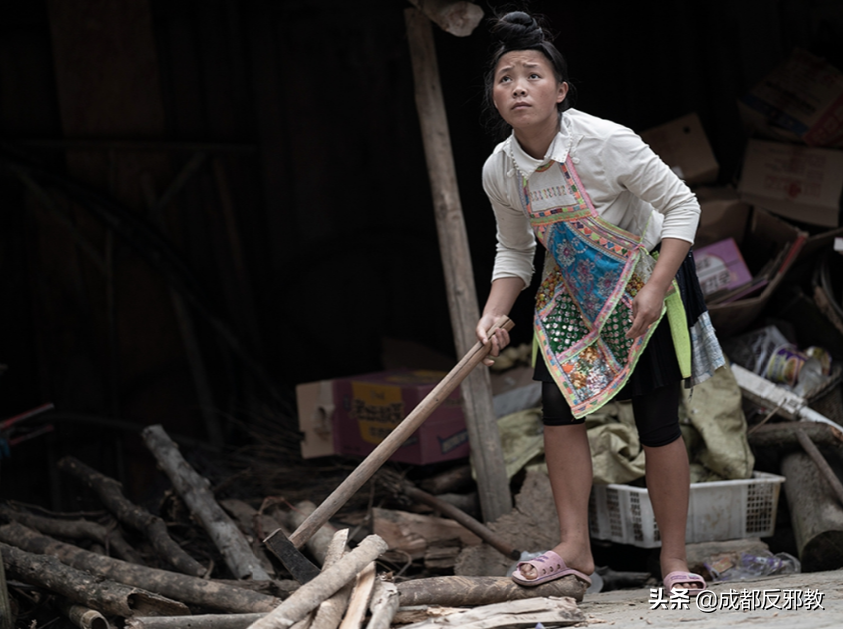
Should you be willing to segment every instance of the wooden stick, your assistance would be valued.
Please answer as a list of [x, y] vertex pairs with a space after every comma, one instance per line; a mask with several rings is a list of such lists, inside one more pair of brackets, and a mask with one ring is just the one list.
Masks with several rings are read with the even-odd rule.
[[196, 472], [181, 455], [176, 444], [168, 436], [160, 424], [146, 427], [142, 432], [144, 441], [195, 518], [201, 523], [224, 557], [226, 564], [237, 578], [250, 578], [256, 580], [269, 580], [270, 578], [249, 546], [248, 542], [232, 520], [217, 503], [207, 480]]
[[351, 552], [325, 571], [301, 587], [267, 616], [250, 625], [249, 629], [281, 629], [291, 626], [350, 581], [366, 566], [388, 549], [386, 543], [376, 535], [371, 535], [366, 538]]
[[[490, 350], [489, 344], [485, 346], [478, 341], [460, 361], [408, 415], [349, 475], [340, 485], [293, 533], [289, 540], [299, 549], [341, 506], [345, 504], [427, 418], [456, 388], [488, 354]], [[490, 329], [490, 333], [499, 328], [510, 330], [515, 325], [508, 317], [502, 316]]]
[[382, 578], [376, 580], [370, 606], [371, 617], [366, 629], [390, 629], [393, 620], [400, 604], [400, 596], [395, 584]]
[[445, 576], [438, 577], [414, 579], [397, 584], [400, 595], [400, 603], [402, 607], [421, 605], [437, 605], [454, 607], [483, 605], [518, 599], [548, 596], [568, 596], [581, 601], [588, 586], [571, 575], [541, 585], [530, 587], [520, 586], [507, 577], [481, 577]]
[[[415, 87], [415, 96], [432, 194], [450, 314], [457, 355], [463, 355], [474, 343], [479, 311], [466, 229], [456, 177], [432, 30], [430, 21], [418, 9], [406, 9], [405, 16]], [[462, 388], [463, 407], [484, 522], [492, 522], [511, 511], [512, 502], [497, 422], [489, 420], [495, 417], [488, 370], [479, 370], [468, 376]]]
[[433, 629], [448, 627], [459, 627], [463, 629], [509, 629], [520, 627], [525, 629], [540, 626], [541, 622], [556, 627], [580, 624], [587, 619], [571, 598], [548, 597], [531, 600], [508, 601], [483, 606], [435, 618], [405, 626], [405, 629]]
[[112, 581], [104, 581], [84, 571], [78, 570], [64, 564], [55, 557], [30, 553], [6, 544], [0, 544], [3, 562], [8, 565], [11, 573], [21, 580], [47, 589], [80, 604], [89, 606], [105, 614], [127, 617], [137, 614], [188, 615], [191, 611], [182, 603], [151, 592]]
[[821, 474], [829, 484], [841, 505], [843, 505], [843, 486], [833, 470], [817, 447], [804, 431], [798, 430], [796, 435], [802, 447], [815, 464]]
[[16, 510], [3, 503], [0, 507], [0, 515], [7, 520], [19, 522], [42, 533], [69, 539], [87, 539], [95, 541], [106, 547], [110, 548], [117, 557], [136, 564], [145, 565], [140, 556], [125, 540], [117, 528], [110, 529], [98, 523], [81, 519], [68, 520], [39, 516], [26, 512]]
[[355, 586], [350, 598], [347, 610], [339, 629], [359, 629], [362, 625], [366, 612], [368, 608], [374, 585], [376, 574], [376, 562], [372, 562], [365, 567], [357, 577]]
[[255, 613], [249, 614], [201, 615], [195, 615], [187, 617], [137, 617], [129, 619], [125, 625], [127, 629], [245, 629], [253, 623], [266, 615], [266, 613]]
[[[110, 629], [111, 627], [107, 620], [101, 613], [86, 606], [75, 604], [65, 600], [59, 606], [61, 611], [75, 626], [81, 629]], [[183, 619], [183, 616], [175, 616], [176, 619]]]
[[791, 449], [798, 449], [800, 445], [796, 433], [802, 430], [816, 444], [832, 448], [843, 453], [843, 432], [827, 424], [807, 422], [783, 422], [774, 424], [768, 424], [753, 431], [747, 435], [749, 444], [754, 448], [786, 450]]
[[117, 559], [101, 556], [37, 533], [18, 523], [0, 526], [0, 541], [32, 553], [53, 555], [66, 564], [97, 576], [158, 593], [185, 603], [230, 612], [267, 612], [275, 608], [280, 602], [278, 598], [227, 584], [158, 569], [131, 564]]
[[[313, 619], [310, 629], [337, 629], [341, 621], [353, 589], [353, 585], [350, 581], [334, 594], [320, 604]], [[345, 554], [349, 529], [341, 529], [334, 534], [332, 541], [328, 548], [325, 559], [325, 569], [333, 565]]]
[[[105, 507], [120, 521], [147, 537], [159, 556], [164, 559], [180, 572], [194, 576], [205, 576], [206, 569], [182, 549], [169, 535], [166, 524], [163, 520], [131, 502], [124, 496], [119, 482], [96, 471], [72, 456], [66, 456], [58, 462], [57, 468], [75, 476], [96, 493]], [[46, 534], [60, 534], [51, 530], [42, 530]]]
[[[301, 620], [293, 625], [291, 629], [313, 629], [317, 617], [320, 613], [325, 618], [327, 612], [332, 611], [329, 607], [332, 601], [338, 601], [342, 596], [342, 606], [340, 610], [340, 620], [348, 598], [341, 595], [347, 588], [350, 594], [350, 584], [346, 584], [336, 593], [321, 603], [317, 609], [310, 612]], [[348, 529], [342, 529], [334, 534], [323, 554], [324, 558], [323, 567], [323, 571], [333, 565], [343, 557], [347, 549]], [[336, 624], [331, 628], [336, 629]]]
[[233, 499], [226, 499], [219, 501], [220, 506], [234, 519], [241, 531], [247, 538], [253, 553], [259, 560], [265, 571], [270, 574], [274, 572], [274, 568], [261, 541], [266, 537], [264, 530], [269, 526], [269, 533], [279, 527], [275, 519], [268, 515], [262, 514], [248, 504], [241, 500]]

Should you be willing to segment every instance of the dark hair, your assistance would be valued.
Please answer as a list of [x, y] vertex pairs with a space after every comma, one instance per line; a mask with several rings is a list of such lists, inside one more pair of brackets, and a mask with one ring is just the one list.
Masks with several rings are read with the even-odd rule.
[[490, 32], [495, 41], [493, 52], [484, 76], [484, 99], [483, 108], [486, 119], [486, 128], [497, 138], [502, 139], [509, 131], [509, 126], [500, 115], [494, 105], [493, 98], [494, 74], [498, 63], [503, 55], [511, 51], [534, 50], [541, 52], [549, 61], [558, 83], [567, 82], [569, 86], [568, 94], [563, 101], [557, 104], [558, 111], [562, 112], [572, 107], [574, 90], [570, 83], [566, 60], [552, 42], [552, 35], [539, 22], [540, 18], [534, 17], [523, 11], [512, 11], [503, 15], [490, 18], [491, 25]]

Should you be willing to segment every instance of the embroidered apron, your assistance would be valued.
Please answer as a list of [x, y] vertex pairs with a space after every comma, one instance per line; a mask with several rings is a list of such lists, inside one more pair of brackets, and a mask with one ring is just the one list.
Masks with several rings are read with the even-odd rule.
[[[522, 203], [537, 237], [552, 258], [547, 263], [552, 267], [537, 292], [534, 328], [537, 348], [575, 416], [579, 418], [598, 409], [610, 400], [625, 384], [667, 308], [644, 334], [633, 340], [625, 337], [632, 323], [632, 300], [651, 275], [656, 262], [638, 236], [617, 227], [600, 218], [579, 179], [570, 157], [563, 163], [551, 162], [537, 169], [529, 179], [522, 176]], [[665, 301], [682, 309], [670, 320], [674, 340], [689, 346], [688, 328], [675, 279]], [[683, 374], [690, 371], [690, 365], [680, 364]]]

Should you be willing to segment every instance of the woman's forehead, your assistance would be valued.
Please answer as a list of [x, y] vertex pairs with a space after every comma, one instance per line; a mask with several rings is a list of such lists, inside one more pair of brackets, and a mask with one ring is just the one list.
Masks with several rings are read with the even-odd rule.
[[516, 67], [537, 67], [550, 68], [550, 63], [546, 57], [542, 52], [534, 50], [517, 50], [510, 51], [501, 56], [496, 65], [496, 73]]

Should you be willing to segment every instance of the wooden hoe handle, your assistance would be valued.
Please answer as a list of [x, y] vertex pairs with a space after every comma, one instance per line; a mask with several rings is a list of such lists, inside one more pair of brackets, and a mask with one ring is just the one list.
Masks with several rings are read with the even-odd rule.
[[[491, 343], [484, 345], [478, 341], [443, 379], [389, 434], [305, 520], [289, 538], [296, 548], [301, 548], [319, 528], [323, 525], [351, 498], [430, 415], [460, 384], [477, 365], [481, 363], [491, 350]], [[509, 331], [514, 327], [514, 323], [506, 316], [501, 316], [489, 330], [490, 335], [499, 328]]]

